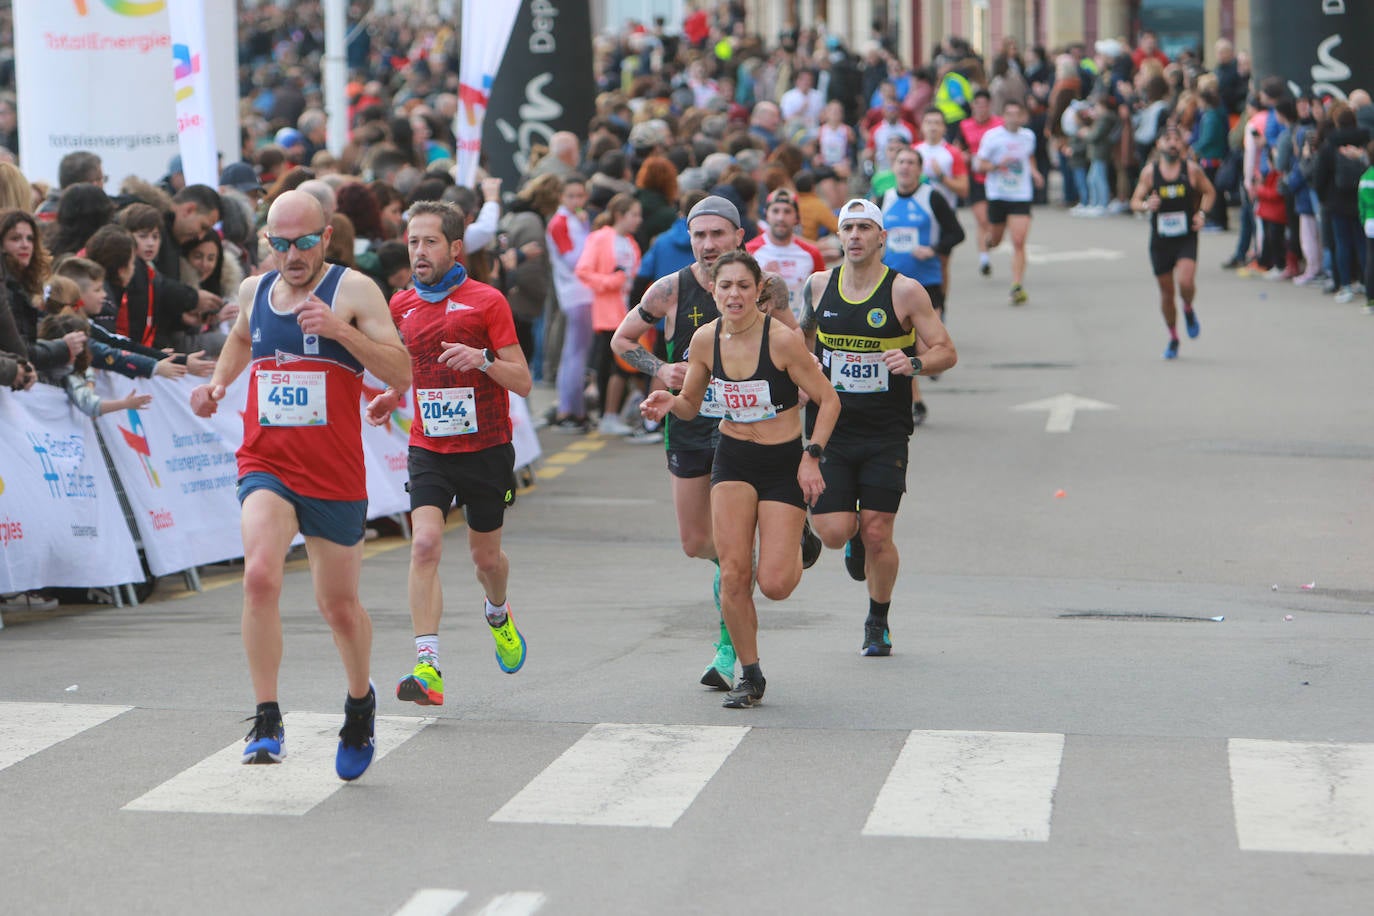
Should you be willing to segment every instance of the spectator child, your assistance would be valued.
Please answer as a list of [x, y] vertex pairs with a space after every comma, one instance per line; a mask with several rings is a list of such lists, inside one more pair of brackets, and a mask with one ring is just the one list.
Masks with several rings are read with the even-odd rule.
[[[153, 397], [133, 390], [124, 398], [104, 399], [95, 394], [91, 363], [91, 351], [87, 346], [79, 352], [72, 363], [44, 371], [40, 376], [41, 381], [64, 388], [73, 404], [83, 413], [93, 418], [104, 414], [126, 409], [144, 409]], [[59, 340], [74, 332], [88, 332], [91, 326], [87, 320], [68, 307], [59, 314], [50, 314], [41, 321], [39, 331], [40, 339]], [[62, 286], [61, 296], [70, 296], [72, 302], [79, 301], [75, 284], [64, 278], [54, 278], [54, 283]]]
[[1280, 172], [1275, 166], [1277, 158], [1271, 146], [1266, 152], [1270, 167], [1257, 188], [1257, 212], [1262, 224], [1262, 233], [1259, 265], [1272, 280], [1283, 276], [1285, 262], [1285, 233], [1287, 222], [1287, 211], [1283, 194], [1279, 186]]

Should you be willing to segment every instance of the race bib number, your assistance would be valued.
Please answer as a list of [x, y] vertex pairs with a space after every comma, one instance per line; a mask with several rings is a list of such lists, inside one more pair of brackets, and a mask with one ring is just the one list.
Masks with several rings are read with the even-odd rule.
[[895, 227], [888, 231], [888, 248], [893, 251], [903, 253], [911, 253], [920, 243], [917, 230], [907, 227]]
[[832, 355], [830, 366], [831, 383], [837, 392], [854, 393], [866, 393], [885, 392], [889, 390], [889, 370], [880, 353], [855, 353], [836, 351]]
[[712, 378], [706, 389], [698, 416], [709, 418], [720, 419], [725, 417], [725, 408], [719, 381]]
[[258, 371], [257, 375], [257, 405], [260, 425], [278, 427], [327, 425], [326, 372], [284, 371]]
[[714, 383], [720, 385], [718, 396], [724, 408], [724, 418], [737, 423], [752, 423], [774, 418], [777, 414], [772, 402], [770, 386], [766, 380], [761, 379], [741, 382], [718, 381]]
[[476, 414], [474, 388], [460, 388], [417, 389], [417, 404], [425, 435], [433, 438], [470, 434], [478, 432]]
[[1187, 235], [1190, 229], [1187, 212], [1175, 211], [1176, 212], [1161, 213], [1157, 214], [1157, 233], [1163, 237], [1176, 237]]
[[1025, 165], [1018, 160], [1012, 162], [1003, 169], [994, 173], [999, 187], [1004, 193], [1014, 195], [1019, 193], [1023, 190]]

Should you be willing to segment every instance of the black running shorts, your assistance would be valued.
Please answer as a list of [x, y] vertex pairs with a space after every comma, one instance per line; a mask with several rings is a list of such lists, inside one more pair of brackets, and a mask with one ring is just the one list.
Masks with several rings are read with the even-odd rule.
[[1153, 238], [1149, 250], [1151, 265], [1155, 277], [1172, 274], [1179, 260], [1188, 259], [1196, 261], [1198, 252], [1198, 237], [1195, 232], [1176, 238]]
[[508, 443], [470, 453], [443, 454], [412, 446], [408, 458], [409, 480], [407, 484], [412, 511], [424, 505], [440, 508], [446, 519], [449, 510], [455, 503], [463, 508], [467, 527], [475, 532], [489, 532], [502, 528], [505, 508], [514, 500], [514, 445]]
[[781, 444], [767, 445], [736, 439], [726, 435], [721, 435], [711, 473], [711, 485], [729, 481], [745, 482], [755, 489], [759, 501], [775, 501], [805, 509], [805, 502], [797, 476], [802, 454], [802, 443], [800, 438]]
[[825, 490], [812, 509], [812, 514], [819, 515], [834, 512], [854, 512], [856, 508], [892, 513], [897, 511], [906, 488], [909, 440], [905, 437], [898, 439], [876, 439], [860, 441], [831, 439], [819, 464], [825, 483]]
[[1031, 201], [1009, 201], [988, 199], [988, 219], [990, 224], [1005, 224], [1009, 216], [1031, 216]]

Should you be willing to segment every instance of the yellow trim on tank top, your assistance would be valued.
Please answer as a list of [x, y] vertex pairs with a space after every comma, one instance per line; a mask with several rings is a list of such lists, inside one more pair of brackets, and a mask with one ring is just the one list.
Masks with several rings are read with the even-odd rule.
[[890, 349], [904, 349], [915, 345], [916, 333], [913, 329], [900, 337], [884, 338], [845, 334], [829, 334], [818, 331], [817, 338], [827, 349], [854, 352], [883, 352]]
[[853, 300], [848, 298], [843, 292], [843, 272], [846, 266], [843, 263], [839, 268], [839, 276], [836, 289], [844, 302], [854, 305], [863, 305], [867, 303], [882, 285], [891, 269], [885, 265], [883, 272], [878, 281], [865, 299], [861, 300]]

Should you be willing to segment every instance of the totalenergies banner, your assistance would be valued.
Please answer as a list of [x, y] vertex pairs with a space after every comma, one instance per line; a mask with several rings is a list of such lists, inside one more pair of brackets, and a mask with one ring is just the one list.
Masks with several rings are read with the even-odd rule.
[[463, 3], [461, 30], [459, 108], [455, 121], [455, 134], [458, 146], [455, 179], [459, 185], [471, 187], [475, 185], [475, 177], [482, 149], [483, 127], [495, 78], [506, 51], [509, 38], [522, 4], [521, 0], [489, 0], [474, 2]]
[[1370, 53], [1369, 44], [1374, 32], [1374, 0], [1251, 0], [1251, 39], [1254, 72], [1259, 79], [1277, 74], [1299, 91], [1346, 98], [1357, 87], [1374, 92], [1374, 54]]
[[153, 180], [166, 173], [169, 160], [179, 151], [170, 61], [172, 45], [164, 0], [13, 0], [14, 32], [20, 137], [20, 164], [28, 178], [56, 183], [58, 164], [63, 155], [85, 150], [100, 155], [106, 175], [116, 182], [131, 173]]
[[63, 389], [40, 384], [30, 391], [16, 394], [0, 389], [0, 513], [0, 592], [5, 593], [48, 587], [103, 587], [144, 580], [135, 544], [122, 511], [91, 420], [74, 409]]
[[536, 144], [547, 146], [553, 133], [565, 129], [584, 137], [595, 109], [595, 84], [592, 69], [586, 65], [592, 56], [589, 3], [560, 3], [553, 0], [524, 0], [489, 97], [490, 115], [482, 132], [482, 146], [493, 174], [503, 179], [508, 186], [515, 186], [528, 167], [531, 149]]

